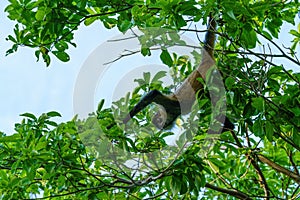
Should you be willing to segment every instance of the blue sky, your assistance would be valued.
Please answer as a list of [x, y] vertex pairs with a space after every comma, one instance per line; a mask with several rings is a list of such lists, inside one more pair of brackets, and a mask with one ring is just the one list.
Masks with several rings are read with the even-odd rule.
[[0, 1], [0, 19], [1, 23], [0, 38], [0, 93], [1, 97], [0, 112], [0, 131], [7, 133], [13, 133], [14, 125], [22, 119], [19, 115], [26, 112], [30, 112], [38, 116], [42, 113], [54, 110], [60, 112], [63, 116], [57, 121], [65, 121], [70, 119], [74, 116], [73, 109], [73, 91], [78, 73], [83, 63], [88, 56], [97, 46], [111, 37], [117, 31], [108, 30], [104, 29], [100, 23], [95, 23], [88, 27], [82, 26], [75, 34], [75, 39], [77, 44], [77, 48], [71, 48], [68, 52], [71, 57], [71, 61], [66, 63], [62, 63], [53, 58], [50, 67], [46, 68], [44, 62], [36, 62], [33, 49], [27, 48], [19, 48], [18, 52], [5, 57], [5, 52], [10, 48], [11, 44], [4, 39], [13, 32], [14, 23], [7, 18], [4, 10], [7, 4], [5, 1]]
[[[0, 93], [1, 97], [0, 112], [0, 130], [8, 134], [13, 133], [14, 125], [22, 119], [19, 115], [22, 113], [29, 112], [38, 116], [42, 113], [55, 110], [62, 114], [62, 118], [57, 119], [57, 121], [64, 121], [72, 119], [74, 115], [73, 104], [73, 93], [77, 77], [84, 62], [93, 51], [101, 44], [119, 33], [115, 30], [107, 30], [98, 22], [86, 27], [82, 25], [79, 30], [75, 32], [75, 40], [77, 48], [72, 47], [68, 52], [71, 57], [71, 62], [63, 63], [53, 58], [50, 67], [46, 68], [44, 62], [36, 62], [33, 49], [27, 48], [19, 48], [18, 52], [5, 57], [6, 50], [10, 48], [11, 44], [4, 39], [13, 32], [14, 23], [7, 18], [4, 9], [7, 3], [1, 0], [0, 5], [0, 19], [1, 23], [0, 38]], [[288, 43], [292, 38], [287, 32], [293, 27], [289, 25], [284, 27], [280, 37], [282, 37], [284, 43]], [[135, 62], [134, 59], [129, 62], [122, 62], [123, 67], [116, 70], [123, 69], [125, 65], [139, 66], [141, 63], [131, 64]], [[111, 92], [110, 89], [104, 90], [101, 88], [102, 96]], [[292, 66], [290, 67], [300, 71], [299, 66]], [[299, 17], [296, 22], [299, 23]]]
[[[0, 131], [10, 134], [14, 133], [14, 124], [19, 122], [23, 119], [19, 115], [26, 112], [30, 112], [37, 116], [50, 111], [58, 111], [63, 116], [54, 120], [61, 122], [69, 120], [74, 117], [76, 110], [74, 110], [74, 92], [76, 84], [82, 68], [85, 68], [86, 61], [93, 60], [90, 64], [95, 71], [101, 71], [101, 62], [103, 63], [111, 61], [118, 57], [118, 53], [120, 53], [127, 48], [126, 43], [110, 44], [108, 49], [103, 48], [102, 44], [107, 44], [107, 40], [123, 35], [115, 29], [106, 30], [100, 22], [96, 22], [89, 26], [82, 25], [75, 33], [75, 38], [76, 48], [72, 47], [67, 51], [72, 58], [68, 63], [63, 63], [53, 58], [49, 67], [46, 67], [42, 61], [36, 62], [33, 49], [20, 47], [17, 52], [5, 57], [5, 53], [13, 44], [5, 40], [8, 35], [12, 34], [15, 23], [9, 20], [4, 12], [7, 2], [0, 1], [0, 19], [1, 23], [0, 40], [0, 93], [1, 97], [0, 112]], [[95, 86], [95, 90], [91, 97], [93, 105], [88, 105], [88, 112], [93, 112], [101, 98], [108, 99], [108, 105], [112, 99], [118, 99], [118, 94], [125, 94], [133, 88], [132, 80], [137, 77], [137, 74], [142, 75], [143, 70], [137, 69], [138, 73], [134, 73], [129, 76], [131, 80], [127, 79], [122, 80], [124, 74], [130, 73], [131, 70], [140, 67], [146, 63], [150, 64], [139, 54], [127, 57], [120, 63], [114, 63], [108, 67], [112, 67], [104, 77], [97, 77], [98, 79], [90, 85], [83, 85], [88, 89]], [[151, 67], [150, 71], [159, 71], [162, 67]], [[117, 83], [121, 85], [121, 91], [115, 92]], [[80, 117], [86, 117], [87, 112], [84, 112], [85, 115]], [[110, 56], [113, 52], [115, 57]], [[128, 89], [124, 90], [126, 84]]]

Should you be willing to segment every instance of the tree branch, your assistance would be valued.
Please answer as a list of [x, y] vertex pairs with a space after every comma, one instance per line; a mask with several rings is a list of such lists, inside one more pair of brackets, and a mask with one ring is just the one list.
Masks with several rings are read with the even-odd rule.
[[281, 166], [265, 157], [266, 156], [261, 155], [257, 155], [257, 158], [262, 162], [268, 165], [275, 170], [291, 178], [296, 182], [300, 184], [300, 176], [289, 170]]
[[258, 175], [260, 183], [264, 190], [265, 196], [266, 196], [265, 199], [270, 199], [270, 189], [268, 185], [264, 175], [261, 170], [258, 164], [255, 159], [256, 158], [254, 158], [250, 155], [247, 156], [251, 163]]
[[294, 63], [298, 65], [300, 65], [300, 63], [296, 60], [287, 55], [279, 46], [278, 44], [277, 44], [272, 40], [268, 38], [264, 35], [260, 33], [257, 31], [255, 32], [260, 35], [270, 42], [271, 43], [281, 52], [283, 56]]
[[[256, 156], [254, 153], [254, 157], [250, 154], [246, 154], [247, 157], [251, 164], [254, 168], [258, 176], [260, 183], [261, 186], [263, 187], [266, 198], [264, 199], [269, 199], [270, 193], [270, 189], [268, 185], [264, 175], [260, 167], [256, 161]], [[251, 148], [251, 145], [247, 129], [246, 131], [246, 139], [248, 142], [248, 147]]]
[[208, 183], [206, 183], [205, 186], [206, 187], [213, 190], [230, 195], [239, 199], [247, 200], [251, 200], [251, 198], [246, 194], [238, 190], [234, 189], [226, 189], [218, 187], [215, 186]]
[[298, 169], [293, 159], [293, 155], [292, 152], [287, 152], [289, 159], [294, 169], [296, 174], [299, 176], [300, 176], [299, 170]]

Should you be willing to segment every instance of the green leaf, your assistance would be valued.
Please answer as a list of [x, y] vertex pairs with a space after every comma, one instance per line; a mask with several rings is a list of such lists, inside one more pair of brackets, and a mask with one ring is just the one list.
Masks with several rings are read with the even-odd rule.
[[89, 17], [91, 18], [87, 18], [84, 22], [85, 25], [88, 26], [90, 25], [98, 19], [98, 17]]
[[11, 48], [8, 50], [7, 50], [5, 55], [8, 56], [8, 55], [13, 53], [17, 51], [18, 49], [18, 44], [15, 44], [11, 47], [13, 48]]
[[56, 122], [47, 120], [43, 123], [50, 125], [54, 127], [57, 127], [58, 125]]
[[31, 10], [34, 8], [36, 8], [38, 6], [37, 2], [28, 2], [25, 6], [26, 9]]
[[36, 13], [35, 16], [36, 20], [41, 21], [43, 20], [46, 14], [45, 10], [42, 8], [43, 9], [39, 9]]
[[197, 188], [201, 188], [205, 186], [206, 181], [204, 176], [197, 175], [195, 178], [195, 185]]
[[146, 85], [146, 83], [143, 79], [134, 79], [134, 82], [136, 82], [140, 85], [138, 86], [142, 86]]
[[168, 33], [172, 41], [172, 42], [176, 42], [180, 40], [180, 37], [178, 33], [174, 31], [172, 31]]
[[110, 29], [116, 26], [117, 24], [117, 20], [113, 18], [104, 18], [106, 19], [102, 19], [104, 20], [102, 21], [104, 25], [107, 29]]
[[47, 116], [52, 117], [62, 117], [61, 114], [55, 111], [51, 111], [47, 113]]
[[230, 90], [232, 89], [235, 84], [235, 79], [231, 77], [227, 77], [229, 78], [226, 78], [225, 83], [226, 87]]
[[266, 26], [269, 31], [273, 36], [273, 37], [278, 38], [278, 34], [280, 30], [280, 28], [282, 24], [282, 19], [278, 18], [276, 18], [272, 19], [273, 20], [267, 22], [266, 25]]
[[100, 142], [97, 146], [97, 153], [99, 153], [101, 155], [105, 155], [107, 152], [108, 151], [110, 142], [109, 143], [108, 139], [104, 139], [106, 140]]
[[300, 38], [300, 33], [295, 30], [290, 30], [290, 32], [289, 33], [295, 36]]
[[264, 99], [261, 97], [257, 97], [259, 98], [252, 98], [252, 106], [258, 110], [259, 111], [264, 111]]
[[32, 166], [30, 167], [28, 167], [27, 172], [27, 177], [25, 178], [28, 178], [31, 182], [33, 180], [36, 174], [36, 169]]
[[49, 55], [47, 54], [49, 53], [44, 54], [44, 52], [42, 55], [43, 59], [46, 64], [47, 67], [50, 65], [51, 59]]
[[297, 128], [295, 127], [292, 128], [293, 140], [295, 144], [300, 144], [300, 134]]
[[187, 24], [182, 15], [178, 15], [176, 14], [175, 16], [177, 28], [180, 28], [186, 26]]
[[21, 140], [21, 136], [18, 134], [14, 134], [9, 136], [0, 137], [0, 141], [1, 143], [8, 142], [17, 142]]
[[70, 59], [69, 55], [66, 53], [62, 51], [52, 51], [53, 54], [60, 60], [64, 62], [68, 62]]
[[30, 113], [25, 113], [20, 115], [21, 116], [33, 119], [35, 121], [38, 119], [35, 117], [36, 116]]
[[9, 40], [15, 43], [17, 43], [17, 41], [13, 36], [9, 35], [7, 39], [6, 37], [6, 40]]
[[262, 137], [264, 134], [263, 124], [261, 120], [256, 120], [254, 124], [253, 125], [253, 131], [254, 135], [258, 137]]
[[21, 162], [21, 160], [16, 160], [18, 161], [15, 161], [12, 165], [11, 169], [13, 173], [15, 173], [19, 167], [19, 166]]
[[119, 31], [120, 30], [123, 34], [125, 32], [132, 27], [132, 25], [131, 21], [126, 20], [122, 20], [120, 24], [118, 24]]
[[158, 137], [163, 138], [164, 138], [168, 136], [174, 135], [174, 133], [172, 132], [164, 132]]
[[40, 57], [41, 51], [40, 50], [36, 50], [35, 53], [35, 55], [37, 59], [38, 62]]
[[300, 117], [300, 108], [299, 107], [296, 107], [288, 109], [293, 112], [296, 117]]
[[176, 196], [178, 192], [179, 193], [181, 189], [181, 180], [180, 178], [176, 176], [172, 176], [171, 180], [171, 184], [170, 184], [173, 195]]
[[267, 73], [268, 75], [269, 76], [273, 74], [278, 74], [276, 73], [282, 72], [282, 66], [273, 66], [275, 67], [271, 67]]
[[249, 30], [247, 30], [245, 29], [242, 33], [241, 38], [244, 43], [245, 47], [249, 48], [251, 49], [256, 47], [256, 42], [258, 41], [256, 33], [253, 29]]
[[68, 49], [68, 44], [66, 43], [67, 42], [61, 41], [55, 44], [55, 48], [59, 51], [66, 51], [64, 50]]
[[243, 116], [248, 117], [250, 117], [256, 114], [255, 113], [256, 109], [253, 107], [251, 102], [247, 103], [244, 107], [243, 112]]
[[173, 62], [171, 57], [168, 51], [166, 50], [162, 50], [162, 52], [160, 56], [160, 60], [161, 59], [163, 63], [170, 67], [173, 65]]
[[150, 75], [151, 77], [150, 72], [144, 72], [143, 75], [144, 80], [146, 84], [149, 84], [150, 82]]
[[150, 56], [151, 54], [150, 48], [146, 48], [142, 47], [141, 50], [141, 54], [144, 56]]
[[262, 33], [267, 39], [272, 40], [272, 36], [266, 31], [262, 31]]
[[105, 100], [104, 99], [100, 99], [102, 100], [98, 103], [97, 112], [100, 112], [102, 110]]
[[184, 177], [181, 179], [180, 189], [180, 193], [181, 195], [187, 193], [188, 190], [187, 183]]
[[167, 72], [165, 71], [158, 71], [160, 72], [156, 73], [151, 81], [151, 83], [153, 83], [159, 81], [161, 78], [165, 77]]
[[236, 20], [236, 18], [232, 10], [231, 10], [227, 12], [227, 15], [233, 19]]
[[275, 127], [268, 121], [266, 121], [265, 126], [265, 130], [267, 139], [271, 142], [272, 142], [273, 138], [274, 131], [273, 127]]

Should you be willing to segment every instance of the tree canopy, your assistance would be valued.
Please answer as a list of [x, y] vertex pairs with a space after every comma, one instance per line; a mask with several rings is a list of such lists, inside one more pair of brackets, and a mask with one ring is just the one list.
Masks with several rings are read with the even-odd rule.
[[[120, 32], [125, 33], [135, 28], [141, 31], [142, 35], [136, 35], [141, 45], [139, 52], [144, 56], [151, 56], [154, 50], [160, 50], [160, 60], [174, 72], [172, 78], [181, 81], [197, 67], [200, 51], [192, 51], [194, 58], [174, 53], [169, 48], [175, 45], [187, 45], [180, 37], [190, 32], [197, 40], [199, 34], [207, 30], [198, 28], [201, 24], [205, 24], [209, 15], [213, 15], [219, 24], [215, 33], [218, 37], [215, 50], [216, 65], [222, 77], [226, 91], [226, 116], [236, 125], [234, 130], [224, 132], [216, 137], [211, 137], [207, 132], [213, 116], [209, 93], [216, 92], [218, 88], [206, 88], [198, 98], [196, 107], [187, 118], [174, 125], [183, 130], [173, 146], [168, 144], [168, 137], [175, 134], [173, 129], [159, 130], [151, 126], [152, 107], [141, 111], [126, 127], [117, 121], [116, 116], [126, 116], [129, 107], [133, 107], [148, 90], [156, 89], [167, 93], [173, 91], [176, 86], [163, 86], [161, 80], [165, 75], [164, 71], [153, 75], [145, 72], [143, 78], [135, 80], [139, 85], [132, 93], [113, 103], [111, 108], [104, 108], [104, 100], [100, 101], [97, 110], [84, 120], [76, 118], [61, 124], [52, 119], [61, 115], [55, 111], [45, 113], [38, 117], [30, 113], [21, 114], [24, 118], [21, 122], [15, 124], [15, 133], [11, 135], [0, 132], [0, 199], [185, 199], [296, 199], [300, 196], [300, 73], [291, 70], [290, 65], [299, 70], [300, 62], [297, 56], [300, 39], [300, 25], [295, 23], [299, 7], [298, 0], [291, 1], [273, 0], [266, 1], [242, 0], [199, 0], [117, 0], [10, 0], [6, 9], [9, 19], [16, 22], [13, 34], [6, 37], [13, 44], [6, 54], [13, 54], [21, 47], [31, 47], [37, 59], [42, 59], [48, 67], [54, 57], [64, 62], [69, 61], [68, 48], [76, 45], [75, 31], [100, 20], [107, 29], [117, 28]], [[294, 28], [290, 30], [288, 36], [292, 41], [288, 44], [280, 44], [281, 30], [285, 24], [292, 24]], [[203, 43], [199, 38], [199, 49]]]

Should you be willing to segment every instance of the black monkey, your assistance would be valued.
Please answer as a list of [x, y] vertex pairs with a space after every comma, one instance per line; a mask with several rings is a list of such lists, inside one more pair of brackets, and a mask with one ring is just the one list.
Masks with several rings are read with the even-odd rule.
[[[202, 59], [200, 64], [198, 68], [191, 73], [188, 77], [182, 84], [173, 94], [169, 95], [163, 95], [160, 91], [156, 90], [151, 91], [144, 96], [134, 107], [124, 119], [123, 122], [125, 125], [130, 119], [147, 106], [153, 102], [160, 105], [161, 107], [151, 120], [158, 129], [164, 129], [170, 126], [175, 121], [178, 116], [182, 114], [186, 114], [190, 112], [192, 106], [196, 99], [196, 93], [204, 87], [197, 79], [201, 77], [205, 80], [207, 70], [214, 66], [215, 62], [213, 55], [214, 46], [216, 35], [215, 37], [216, 22], [214, 18], [210, 16], [208, 24], [208, 30], [205, 36], [204, 47], [202, 51]], [[226, 116], [223, 116], [223, 120], [219, 120], [224, 122], [222, 131], [231, 130], [234, 128], [234, 125], [230, 122]], [[222, 116], [218, 118], [222, 119]]]

